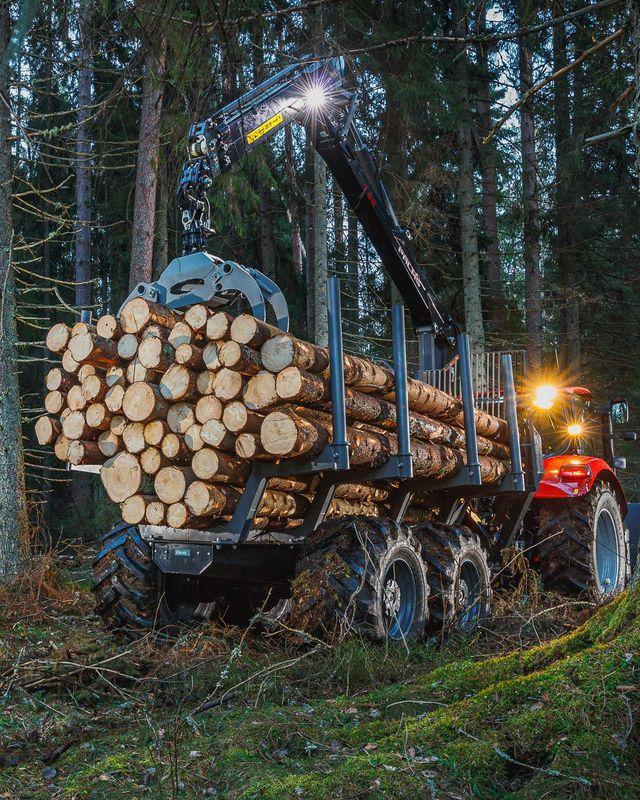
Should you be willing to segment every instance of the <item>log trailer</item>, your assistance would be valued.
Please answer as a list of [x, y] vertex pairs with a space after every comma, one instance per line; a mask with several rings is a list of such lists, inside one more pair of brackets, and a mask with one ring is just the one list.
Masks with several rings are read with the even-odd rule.
[[[223, 309], [240, 296], [259, 320], [270, 316], [283, 331], [288, 331], [288, 304], [276, 284], [258, 271], [206, 253], [206, 238], [212, 231], [207, 194], [214, 180], [288, 124], [300, 123], [337, 182], [407, 306], [419, 340], [420, 379], [446, 389], [461, 400], [464, 415], [465, 467], [445, 479], [415, 477], [407, 395], [404, 306], [392, 306], [397, 451], [383, 464], [366, 470], [351, 465], [347, 431], [339, 279], [329, 278], [328, 302], [332, 440], [319, 455], [285, 462], [254, 462], [239, 502], [228, 523], [206, 530], [120, 524], [103, 537], [92, 577], [100, 615], [122, 627], [145, 629], [224, 614], [233, 622], [270, 604], [273, 615], [323, 606], [339, 621], [373, 638], [404, 641], [448, 625], [472, 631], [490, 611], [492, 569], [497, 569], [502, 549], [522, 542], [527, 529], [542, 572], [550, 551], [540, 541], [537, 520], [542, 519], [542, 533], [563, 544], [552, 552], [567, 560], [554, 571], [554, 580], [577, 560], [583, 573], [574, 587], [602, 596], [621, 589], [626, 579], [626, 567], [611, 575], [611, 559], [599, 573], [602, 547], [618, 546], [616, 565], [626, 558], [626, 532], [621, 523], [625, 499], [612, 469], [590, 474], [591, 482], [561, 501], [591, 520], [580, 532], [579, 542], [562, 517], [554, 517], [543, 472], [542, 445], [528, 409], [515, 394], [523, 363], [520, 352], [470, 354], [467, 336], [461, 332], [418, 267], [408, 231], [400, 225], [372, 157], [355, 127], [356, 95], [347, 85], [342, 58], [291, 65], [207, 118], [190, 125], [188, 155], [177, 189], [184, 230], [182, 255], [171, 262], [156, 282], [137, 286], [132, 295], [181, 311], [197, 303]], [[272, 532], [267, 541], [254, 530], [254, 520], [269, 479], [280, 476], [319, 476], [319, 485], [301, 528]], [[357, 516], [326, 521], [326, 513], [337, 485], [347, 482], [382, 486], [392, 494], [388, 519]], [[483, 480], [475, 423], [479, 407], [503, 419], [508, 431], [509, 471], [498, 483]], [[405, 516], [411, 498], [420, 495], [432, 511], [430, 521], [406, 525]], [[552, 462], [569, 486], [573, 478], [557, 460]], [[596, 520], [605, 512], [609, 528]]]

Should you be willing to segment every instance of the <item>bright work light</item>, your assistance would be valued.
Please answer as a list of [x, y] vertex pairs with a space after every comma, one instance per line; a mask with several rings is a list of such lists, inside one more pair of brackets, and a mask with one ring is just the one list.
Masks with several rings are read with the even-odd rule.
[[317, 110], [327, 102], [327, 96], [325, 91], [320, 84], [309, 88], [305, 93], [304, 97], [307, 106], [313, 110]]
[[557, 396], [557, 390], [554, 386], [545, 384], [537, 387], [534, 394], [533, 403], [538, 409], [547, 410], [553, 406]]
[[583, 431], [583, 425], [579, 423], [573, 423], [569, 424], [567, 429], [569, 436], [576, 437], [581, 435]]

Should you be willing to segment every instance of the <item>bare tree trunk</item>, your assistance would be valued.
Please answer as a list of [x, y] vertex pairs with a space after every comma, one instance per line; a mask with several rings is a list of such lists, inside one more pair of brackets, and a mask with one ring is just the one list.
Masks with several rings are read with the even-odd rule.
[[[482, 351], [484, 347], [484, 330], [481, 297], [481, 288], [476, 221], [476, 201], [474, 185], [474, 166], [472, 133], [470, 115], [470, 99], [468, 65], [466, 54], [463, 50], [458, 52], [456, 63], [461, 114], [457, 137], [459, 153], [458, 178], [458, 196], [460, 215], [460, 233], [463, 289], [465, 312], [465, 325], [472, 351]], [[455, 9], [458, 21], [456, 26], [457, 36], [467, 36], [466, 13], [466, 5], [464, 0], [457, 0]]]
[[91, 12], [89, 4], [80, 3], [79, 24], [80, 43], [79, 52], [79, 63], [77, 85], [76, 177], [76, 211], [77, 215], [76, 236], [75, 303], [77, 307], [88, 307], [91, 303], [91, 255], [92, 240], [91, 226], [92, 220], [90, 166], [90, 142], [89, 125], [92, 84], [91, 62], [93, 49]]
[[348, 276], [353, 296], [354, 311], [350, 315], [355, 324], [357, 333], [360, 333], [359, 327], [360, 315], [360, 304], [363, 293], [360, 286], [359, 269], [359, 251], [358, 222], [354, 213], [349, 208], [347, 219], [347, 250], [346, 255]]
[[257, 166], [259, 170], [258, 179], [259, 210], [261, 237], [260, 235], [260, 264], [259, 269], [265, 274], [272, 279], [276, 279], [275, 270], [275, 246], [273, 226], [271, 190], [267, 180], [261, 170], [267, 168], [266, 164]]
[[337, 272], [345, 272], [345, 247], [344, 224], [344, 213], [342, 191], [335, 180], [332, 181], [333, 218], [334, 220], [334, 255]]
[[328, 322], [326, 293], [328, 273], [327, 240], [327, 175], [325, 162], [315, 151], [313, 155], [314, 173], [314, 278], [315, 282], [314, 297], [314, 319], [315, 323], [314, 340], [317, 345], [328, 346]]
[[634, 84], [634, 89], [632, 101], [632, 112], [634, 123], [633, 134], [635, 149], [635, 164], [636, 178], [640, 190], [640, 10], [638, 0], [629, 0], [628, 4], [630, 21], [630, 38], [632, 53], [632, 57]]
[[130, 280], [130, 288], [134, 288], [139, 282], [149, 282], [152, 278], [152, 265], [157, 183], [161, 117], [163, 97], [163, 80], [166, 58], [166, 35], [163, 30], [157, 40], [149, 43], [145, 61], [145, 68], [140, 125], [132, 236]]
[[[525, 273], [525, 322], [529, 367], [534, 373], [540, 370], [542, 363], [542, 308], [540, 262], [540, 236], [539, 203], [535, 141], [535, 124], [531, 99], [520, 110], [520, 122], [522, 161], [523, 219], [523, 257]], [[532, 53], [524, 38], [519, 38], [520, 94], [524, 95], [533, 85], [533, 62]], [[524, 25], [528, 20], [526, 13], [521, 13], [520, 23]]]
[[292, 252], [294, 272], [300, 279], [303, 275], [303, 250], [300, 226], [300, 218], [298, 200], [298, 188], [293, 151], [293, 141], [290, 126], [286, 126], [285, 131], [285, 161], [288, 196], [289, 201], [287, 210], [287, 214], [291, 230]]
[[153, 279], [157, 279], [168, 264], [168, 225], [169, 203], [169, 187], [166, 155], [160, 149], [160, 160], [158, 165], [157, 206], [153, 248]]
[[309, 340], [313, 342], [315, 335], [315, 290], [316, 286], [315, 273], [315, 212], [314, 171], [315, 165], [313, 148], [308, 138], [305, 145], [305, 183], [304, 187], [305, 201], [305, 253], [306, 309], [307, 331]]
[[[483, 227], [486, 244], [487, 266], [487, 278], [490, 294], [490, 300], [487, 304], [494, 332], [502, 332], [505, 321], [505, 306], [500, 264], [500, 254], [497, 212], [496, 150], [493, 141], [486, 145], [480, 145], [480, 163], [482, 183]], [[476, 48], [480, 75], [477, 104], [478, 120], [478, 129], [481, 139], [487, 135], [492, 127], [491, 101], [489, 92], [490, 80], [487, 45], [481, 44]], [[480, 11], [480, 36], [485, 29], [486, 5]]]
[[[12, 176], [9, 138], [11, 131], [9, 111], [6, 105], [0, 101], [0, 351], [0, 510], [0, 575], [13, 573], [17, 570], [21, 544], [26, 538], [28, 524], [26, 506], [19, 389], [14, 360], [17, 337], [15, 315], [14, 277], [11, 263], [12, 223], [11, 196]], [[0, 87], [8, 87], [10, 83], [9, 66], [7, 52], [11, 37], [10, 0], [0, 0]]]

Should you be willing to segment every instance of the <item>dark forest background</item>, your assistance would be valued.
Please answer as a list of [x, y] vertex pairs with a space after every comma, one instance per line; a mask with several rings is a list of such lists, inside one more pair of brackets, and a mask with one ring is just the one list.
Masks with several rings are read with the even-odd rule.
[[[55, 319], [73, 320], [77, 308], [90, 308], [94, 314], [118, 310], [134, 280], [157, 275], [179, 251], [181, 225], [174, 197], [189, 124], [304, 54], [345, 56], [359, 89], [358, 127], [376, 155], [401, 221], [411, 230], [419, 260], [456, 318], [466, 325], [475, 348], [526, 348], [533, 369], [591, 388], [598, 400], [623, 393], [635, 409], [640, 401], [638, 150], [633, 121], [639, 118], [637, 4], [610, 0], [583, 8], [583, 0], [498, 2], [388, 0], [277, 2], [84, 2], [80, 0], [1, 1], [1, 101], [12, 173], [11, 270], [3, 270], [4, 292], [14, 289], [27, 482], [34, 513], [51, 533], [78, 532], [88, 537], [108, 524], [111, 512], [97, 485], [83, 476], [70, 479], [45, 452], [34, 447], [31, 422], [41, 413], [43, 376], [50, 365], [43, 334]], [[263, 270], [283, 288], [292, 310], [294, 333], [322, 341], [322, 288], [326, 272], [342, 276], [346, 349], [374, 357], [388, 357], [390, 282], [323, 165], [308, 147], [302, 129], [288, 129], [216, 183], [210, 194], [215, 229], [208, 251]], [[624, 482], [632, 497], [640, 483], [640, 463], [631, 458]]]

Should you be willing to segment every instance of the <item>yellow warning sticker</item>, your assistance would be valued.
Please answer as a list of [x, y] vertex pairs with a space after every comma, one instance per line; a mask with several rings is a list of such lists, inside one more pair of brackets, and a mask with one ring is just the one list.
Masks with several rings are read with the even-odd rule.
[[280, 124], [284, 121], [282, 113], [279, 112], [252, 131], [246, 135], [247, 144], [250, 144], [262, 137], [272, 129]]

